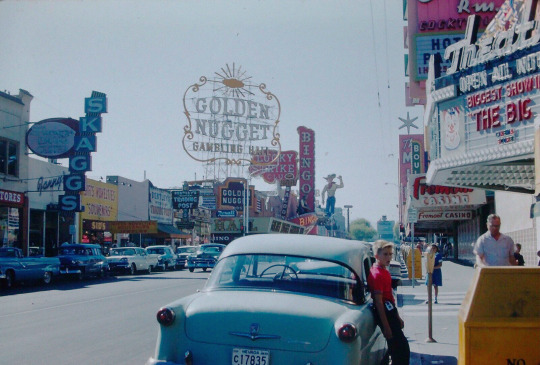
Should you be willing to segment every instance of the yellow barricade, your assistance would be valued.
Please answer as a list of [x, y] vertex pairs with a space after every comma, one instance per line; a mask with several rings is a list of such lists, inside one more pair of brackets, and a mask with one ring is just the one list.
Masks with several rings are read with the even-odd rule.
[[540, 268], [508, 267], [486, 267], [477, 269], [462, 305], [458, 315], [459, 337], [459, 365], [483, 365], [503, 364], [508, 365], [536, 365], [540, 363]]

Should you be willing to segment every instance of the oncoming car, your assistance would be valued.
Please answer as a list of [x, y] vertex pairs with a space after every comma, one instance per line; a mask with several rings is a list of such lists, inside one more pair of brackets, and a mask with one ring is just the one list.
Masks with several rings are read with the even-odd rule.
[[387, 364], [386, 341], [376, 324], [370, 305], [372, 301], [366, 285], [367, 275], [371, 266], [369, 247], [361, 242], [326, 237], [280, 234], [267, 234], [240, 238], [230, 243], [224, 251], [203, 289], [198, 293], [182, 298], [159, 309], [156, 316], [160, 326], [155, 355], [148, 360], [147, 365], [200, 364], [261, 364], [268, 365], [291, 364]]
[[224, 249], [227, 245], [214, 243], [210, 243], [208, 244], [204, 244], [199, 246], [196, 252], [188, 256], [187, 265], [190, 272], [192, 272], [197, 268], [202, 268], [203, 271], [207, 271], [207, 269], [214, 267]]

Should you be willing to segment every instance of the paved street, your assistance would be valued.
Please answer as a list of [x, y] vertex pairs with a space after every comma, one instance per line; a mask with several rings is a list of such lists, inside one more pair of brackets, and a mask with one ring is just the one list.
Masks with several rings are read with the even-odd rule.
[[[474, 268], [449, 261], [444, 261], [442, 269], [443, 275], [443, 286], [439, 289], [438, 304], [433, 304], [432, 327], [432, 338], [438, 342], [432, 343], [425, 342], [428, 337], [428, 305], [424, 303], [427, 299], [427, 287], [422, 280], [416, 280], [414, 289], [409, 280], [404, 280], [404, 285], [398, 288], [398, 303], [401, 307], [400, 311], [405, 322], [405, 334], [408, 338], [411, 350], [411, 365], [426, 364], [453, 365], [457, 364], [458, 352], [458, 321], [457, 317], [460, 306], [465, 296], [474, 273]], [[425, 266], [423, 268], [425, 275]]]

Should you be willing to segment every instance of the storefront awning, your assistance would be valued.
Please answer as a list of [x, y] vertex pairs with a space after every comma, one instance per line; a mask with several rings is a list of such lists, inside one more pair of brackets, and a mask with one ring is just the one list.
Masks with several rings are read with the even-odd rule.
[[535, 183], [534, 149], [533, 140], [503, 147], [498, 147], [483, 151], [470, 152], [460, 156], [436, 159], [431, 162], [426, 177], [428, 184], [465, 187], [526, 193], [534, 194]]
[[192, 234], [184, 232], [178, 229], [172, 225], [162, 224], [163, 223], [158, 223], [158, 234], [162, 235], [166, 235], [167, 237], [174, 238], [190, 238]]

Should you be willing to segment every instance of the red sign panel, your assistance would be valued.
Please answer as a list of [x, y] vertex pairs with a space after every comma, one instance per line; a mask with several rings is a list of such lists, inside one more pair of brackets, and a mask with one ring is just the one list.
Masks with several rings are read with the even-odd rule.
[[299, 136], [299, 193], [300, 197], [305, 196], [308, 208], [312, 211], [315, 211], [315, 138], [315, 134], [313, 130], [303, 126], [297, 128]]
[[0, 203], [7, 203], [7, 204], [16, 206], [21, 207], [24, 205], [24, 194], [19, 192], [15, 192], [6, 190], [1, 190], [0, 188]]
[[[271, 184], [281, 181], [281, 185], [292, 185], [285, 182], [292, 181], [296, 182], [298, 176], [297, 159], [298, 152], [290, 150], [292, 151], [282, 151], [277, 161], [277, 165], [272, 166], [264, 165], [251, 165], [249, 169], [250, 173], [261, 171], [263, 171], [262, 176], [265, 182]], [[267, 164], [276, 159], [277, 151], [273, 150], [268, 150], [267, 152], [259, 153], [253, 156], [253, 160], [260, 164]]]

